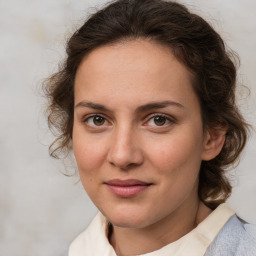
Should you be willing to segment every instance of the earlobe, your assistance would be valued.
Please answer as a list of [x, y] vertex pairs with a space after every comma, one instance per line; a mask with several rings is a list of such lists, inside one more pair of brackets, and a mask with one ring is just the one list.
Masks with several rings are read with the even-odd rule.
[[203, 152], [202, 155], [202, 160], [207, 161], [208, 161], [216, 157], [221, 151], [224, 145], [226, 137], [226, 134], [227, 128], [215, 128], [207, 131], [205, 135]]

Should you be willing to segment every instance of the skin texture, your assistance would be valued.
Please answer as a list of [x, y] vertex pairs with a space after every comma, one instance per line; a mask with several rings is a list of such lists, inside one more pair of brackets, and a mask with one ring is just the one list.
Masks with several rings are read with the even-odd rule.
[[[225, 140], [225, 133], [221, 130], [204, 131], [201, 116], [199, 101], [192, 87], [192, 76], [186, 67], [176, 59], [167, 47], [141, 39], [97, 48], [84, 58], [78, 70], [75, 81], [75, 102], [73, 136], [73, 146], [81, 180], [86, 191], [94, 203], [113, 225], [113, 233], [110, 240], [118, 255], [131, 255], [145, 253], [156, 250], [169, 243], [178, 239], [190, 231], [208, 215], [211, 211], [198, 200], [198, 177], [201, 161], [214, 158], [220, 151]], [[105, 183], [113, 179], [125, 180], [136, 179], [151, 184], [143, 191], [129, 198], [120, 197], [113, 193]], [[153, 105], [157, 102], [162, 104]]]

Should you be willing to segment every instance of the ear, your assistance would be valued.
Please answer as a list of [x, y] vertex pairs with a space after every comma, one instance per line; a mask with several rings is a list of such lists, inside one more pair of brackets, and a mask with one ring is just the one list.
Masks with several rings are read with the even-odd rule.
[[216, 127], [218, 128], [208, 129], [205, 135], [203, 149], [202, 156], [202, 160], [208, 161], [216, 157], [221, 151], [225, 142], [226, 136], [227, 127]]

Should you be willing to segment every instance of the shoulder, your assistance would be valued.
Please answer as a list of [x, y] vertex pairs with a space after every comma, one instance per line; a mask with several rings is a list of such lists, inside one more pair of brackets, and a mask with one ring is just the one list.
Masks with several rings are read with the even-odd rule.
[[222, 228], [213, 242], [209, 247], [205, 255], [206, 256], [256, 256], [256, 243], [255, 239], [249, 231], [248, 228], [248, 224], [243, 221], [234, 215]]

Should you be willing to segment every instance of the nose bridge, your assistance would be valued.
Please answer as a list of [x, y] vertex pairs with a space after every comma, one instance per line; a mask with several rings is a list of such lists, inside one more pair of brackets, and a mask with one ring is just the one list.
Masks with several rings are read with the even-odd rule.
[[117, 127], [116, 128], [112, 135], [111, 140], [111, 145], [109, 151], [108, 159], [111, 164], [122, 169], [125, 169], [132, 165], [138, 165], [142, 163], [143, 159], [143, 157], [141, 149], [137, 139], [136, 130], [134, 129], [133, 128], [131, 124], [126, 123]]

